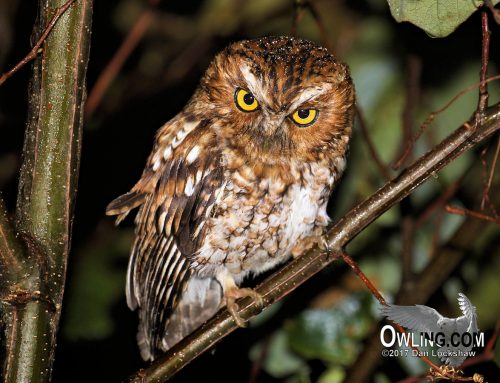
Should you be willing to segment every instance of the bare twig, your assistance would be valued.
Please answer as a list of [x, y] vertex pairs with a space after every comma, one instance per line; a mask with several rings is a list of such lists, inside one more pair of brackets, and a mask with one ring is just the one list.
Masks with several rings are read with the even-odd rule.
[[401, 268], [402, 272], [401, 275], [402, 287], [412, 283], [413, 279], [413, 259], [414, 243], [415, 225], [414, 218], [409, 214], [405, 214], [402, 219], [401, 231], [402, 233], [402, 247]]
[[500, 24], [500, 9], [496, 9], [493, 4], [491, 0], [485, 0], [484, 2], [491, 12], [497, 24]]
[[366, 144], [368, 148], [370, 155], [374, 161], [380, 172], [385, 180], [387, 181], [391, 179], [390, 171], [386, 164], [381, 160], [370, 136], [368, 131], [364, 117], [358, 104], [356, 107], [356, 115], [357, 115], [361, 133]]
[[308, 0], [305, 3], [315, 21], [320, 33], [321, 39], [326, 48], [332, 53], [335, 53], [334, 47], [329, 38], [328, 33], [319, 12], [318, 11], [315, 4], [312, 1]]
[[0, 76], [0, 86], [8, 79], [11, 77], [24, 66], [31, 61], [37, 57], [40, 52], [40, 48], [56, 24], [59, 19], [76, 0], [68, 0], [65, 4], [55, 9], [55, 12], [41, 36], [37, 42], [26, 56], [10, 70]]
[[445, 205], [445, 210], [449, 213], [458, 215], [471, 217], [491, 222], [497, 224], [495, 225], [500, 225], [500, 219], [489, 216], [480, 212], [454, 206], [447, 205], [446, 207]]
[[89, 95], [85, 107], [85, 115], [87, 119], [91, 117], [100, 103], [104, 95], [112, 82], [120, 71], [128, 57], [137, 46], [150, 26], [154, 19], [154, 11], [153, 7], [159, 3], [159, 0], [149, 0], [150, 7], [144, 10], [112, 58], [98, 78]]
[[321, 39], [324, 46], [332, 53], [334, 53], [333, 45], [330, 41], [326, 28], [318, 11], [315, 5], [312, 1], [308, 0], [294, 0], [294, 9], [292, 25], [290, 32], [290, 36], [296, 36], [297, 32], [298, 26], [304, 15], [306, 9], [308, 9], [316, 24], [320, 33]]
[[[489, 193], [494, 175], [494, 174], [500, 151], [500, 135], [497, 140], [497, 144], [494, 156], [490, 167], [488, 179], [487, 179], [483, 192], [481, 203], [481, 210], [484, 210], [486, 202], [489, 201]], [[496, 211], [495, 214], [496, 216]]]
[[[417, 187], [443, 167], [464, 152], [493, 134], [500, 128], [500, 103], [486, 110], [485, 117], [475, 130], [468, 129], [465, 124], [408, 168], [402, 174], [386, 184], [373, 195], [346, 214], [329, 230], [325, 237], [330, 249], [334, 252], [340, 252], [355, 237], [379, 216], [412, 192]], [[145, 383], [165, 381], [202, 353], [214, 345], [238, 327], [227, 310], [223, 309], [213, 318], [192, 334], [183, 340], [141, 372], [131, 377], [129, 381]], [[334, 261], [334, 257], [327, 257], [317, 247], [285, 265], [255, 289], [263, 297], [263, 306], [266, 307], [282, 298]], [[243, 319], [248, 319], [260, 312], [262, 308], [250, 299], [239, 300], [240, 307], [239, 314]]]
[[257, 359], [252, 365], [251, 370], [249, 376], [248, 383], [254, 383], [258, 382], [259, 374], [262, 368], [262, 364], [263, 364], [268, 354], [271, 343], [272, 337], [268, 335], [262, 343], [262, 349], [261, 349]]
[[[420, 90], [420, 80], [422, 64], [420, 59], [414, 55], [410, 55], [407, 59], [406, 92], [405, 106], [403, 110], [402, 121], [402, 130], [401, 145], [402, 151], [396, 158], [401, 158], [406, 151], [406, 148], [410, 146], [410, 151], [413, 146], [412, 143], [412, 139], [414, 124], [415, 113], [418, 102]], [[409, 153], [406, 155], [405, 160], [410, 159]]]
[[431, 215], [433, 213], [439, 208], [443, 206], [449, 199], [453, 197], [458, 189], [463, 178], [464, 177], [460, 177], [459, 179], [447, 187], [445, 191], [440, 194], [418, 217], [415, 222], [415, 228], [421, 226]]
[[[458, 93], [451, 99], [441, 108], [435, 111], [431, 112], [415, 134], [412, 138], [410, 142], [402, 156], [392, 165], [393, 169], [399, 169], [404, 162], [411, 151], [415, 143], [419, 138], [422, 134], [430, 125], [433, 121], [435, 117], [439, 114], [443, 112], [451, 106], [454, 102], [465, 94], [477, 88], [481, 85], [481, 82], [477, 82], [464, 89]], [[487, 78], [486, 83], [500, 79], [500, 75], [496, 75], [491, 77]], [[467, 124], [471, 130], [474, 128], [468, 124]]]
[[295, 0], [293, 6], [294, 4], [293, 11], [293, 16], [292, 25], [290, 31], [290, 35], [294, 37], [298, 36], [297, 35], [297, 32], [298, 26], [305, 13], [304, 5], [302, 0]]
[[387, 304], [385, 300], [381, 294], [366, 275], [363, 273], [355, 261], [344, 251], [339, 251], [341, 252], [336, 252], [332, 254], [337, 257], [342, 259], [347, 265], [349, 265], [354, 272], [371, 292], [379, 302], [383, 305]]
[[481, 114], [486, 108], [488, 104], [488, 90], [486, 81], [487, 77], [489, 57], [490, 35], [488, 24], [488, 14], [486, 10], [482, 10], [481, 13], [482, 39], [482, 46], [480, 79], [479, 94], [479, 99], [478, 104], [477, 113]]

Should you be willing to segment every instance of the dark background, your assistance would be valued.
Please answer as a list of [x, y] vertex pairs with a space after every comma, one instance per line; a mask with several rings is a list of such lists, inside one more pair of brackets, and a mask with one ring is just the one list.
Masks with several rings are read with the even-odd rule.
[[[140, 358], [135, 340], [137, 315], [127, 308], [123, 288], [129, 248], [132, 240], [133, 220], [129, 218], [118, 229], [104, 214], [105, 206], [115, 197], [129, 190], [140, 176], [156, 130], [181, 109], [193, 92], [200, 77], [214, 55], [230, 42], [245, 38], [289, 33], [293, 17], [293, 2], [286, 0], [245, 2], [205, 1], [161, 2], [155, 10], [156, 18], [141, 42], [130, 56], [93, 115], [87, 117], [83, 136], [82, 159], [66, 291], [53, 376], [53, 382], [120, 381], [145, 365]], [[384, 1], [336, 1], [314, 0], [327, 31], [328, 43], [339, 57], [350, 65], [369, 131], [383, 160], [390, 163], [401, 150], [401, 125], [411, 60], [421, 67], [413, 121], [416, 129], [429, 112], [441, 106], [459, 90], [478, 80], [481, 45], [480, 15], [478, 11], [446, 39], [433, 39], [411, 24], [396, 24]], [[348, 372], [377, 322], [376, 305], [345, 266], [338, 264], [302, 286], [257, 324], [232, 334], [181, 372], [173, 381], [190, 382], [203, 378], [209, 381], [266, 382], [339, 381], [332, 375]], [[478, 162], [477, 153], [470, 155], [379, 220], [348, 248], [379, 288], [389, 297], [396, 295], [400, 288], [401, 222], [405, 216], [417, 216], [454, 181], [462, 174], [467, 174], [453, 202], [472, 208], [477, 204], [482, 188], [481, 170], [465, 171]], [[459, 316], [455, 293], [462, 290], [477, 306], [480, 327], [490, 338], [500, 311], [498, 296], [500, 263], [498, 227], [489, 224], [485, 240], [470, 248], [462, 263], [427, 303], [447, 316]], [[15, 205], [27, 106], [28, 84], [31, 73], [28, 65], [0, 88], [0, 189], [11, 212]], [[89, 91], [146, 5], [140, 0], [95, 1], [91, 51], [87, 78]], [[347, 174], [332, 198], [330, 209], [335, 218], [377, 189], [383, 183], [356, 125]], [[37, 16], [37, 2], [6, 0], [0, 6], [0, 72], [9, 69], [29, 51], [32, 27]], [[327, 310], [333, 322], [346, 298], [360, 304], [335, 340], [349, 344], [340, 358], [332, 351], [327, 356], [315, 354], [301, 339], [312, 335], [299, 325], [307, 320], [308, 310]], [[447, 242], [465, 218], [443, 214], [441, 209], [436, 213], [442, 221], [437, 238], [433, 237], [437, 223], [433, 217], [416, 232], [414, 244], [414, 271], [420, 271], [438, 245]], [[475, 91], [462, 99], [437, 121], [416, 147], [416, 156], [458, 126], [472, 114], [477, 102]], [[394, 358], [383, 360], [372, 376], [376, 382], [394, 381], [426, 370], [424, 365], [409, 366]], [[298, 28], [298, 35], [323, 43], [316, 22], [307, 11]], [[491, 22], [492, 34], [490, 74], [497, 73], [500, 54], [498, 47], [498, 26]], [[493, 361], [472, 366], [467, 372], [485, 373], [493, 381], [498, 371]], [[492, 103], [499, 100], [498, 82], [490, 85]], [[277, 347], [277, 334], [286, 335], [285, 347]], [[354, 333], [348, 328], [349, 322], [360, 326]], [[281, 371], [272, 365], [293, 364]]]

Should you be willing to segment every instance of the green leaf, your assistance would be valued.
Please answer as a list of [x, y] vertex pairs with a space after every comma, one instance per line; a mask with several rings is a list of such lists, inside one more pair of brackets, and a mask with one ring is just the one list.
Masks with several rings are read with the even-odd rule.
[[[450, 34], [482, 5], [483, 1], [473, 0], [387, 0], [393, 17], [399, 22], [407, 21], [419, 27], [428, 33], [431, 37], [445, 37]], [[497, 4], [500, 0], [492, 0], [493, 4]]]
[[292, 321], [285, 326], [291, 348], [300, 355], [310, 359], [320, 359], [324, 361], [347, 365], [352, 362], [358, 353], [359, 341], [368, 332], [371, 322], [371, 316], [368, 311], [371, 304], [371, 296], [366, 293], [350, 295], [331, 309], [309, 309], [302, 312], [296, 320]]
[[344, 381], [346, 375], [344, 369], [338, 366], [334, 366], [334, 367], [328, 369], [319, 377], [318, 382], [319, 383], [340, 383]]
[[297, 355], [291, 352], [285, 332], [282, 330], [278, 330], [272, 337], [269, 344], [259, 343], [250, 350], [250, 358], [254, 361], [259, 359], [264, 351], [262, 347], [268, 347], [267, 351], [267, 355], [264, 361], [263, 367], [265, 371], [275, 378], [283, 378], [293, 374], [301, 376], [308, 373], [308, 367], [304, 360]]

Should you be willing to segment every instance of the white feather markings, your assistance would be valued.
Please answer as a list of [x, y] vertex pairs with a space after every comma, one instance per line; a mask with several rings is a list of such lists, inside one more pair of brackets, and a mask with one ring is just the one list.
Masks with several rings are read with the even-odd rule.
[[193, 194], [194, 190], [194, 185], [192, 177], [188, 177], [187, 181], [186, 182], [184, 190], [184, 194], [189, 197]]
[[290, 248], [296, 243], [303, 233], [307, 232], [310, 225], [316, 218], [318, 214], [319, 206], [311, 197], [311, 189], [302, 187], [299, 185], [293, 185], [290, 192], [289, 197], [291, 201], [290, 210], [290, 214], [286, 228], [286, 233], [284, 237], [287, 243]]
[[155, 171], [157, 171], [159, 168], [161, 164], [161, 160], [159, 159], [157, 159], [153, 164], [152, 170]]
[[240, 68], [243, 75], [243, 77], [244, 77], [249, 89], [252, 93], [254, 93], [260, 88], [259, 85], [260, 85], [257, 79], [253, 73], [251, 71], [250, 67], [246, 65], [244, 65]]
[[289, 111], [295, 110], [301, 106], [304, 103], [310, 100], [312, 100], [323, 94], [333, 87], [329, 84], [323, 84], [322, 86], [318, 86], [305, 89], [294, 101], [290, 106]]
[[263, 102], [270, 102], [269, 94], [268, 93], [259, 79], [251, 72], [251, 68], [247, 65], [243, 65], [240, 69], [242, 74], [245, 79], [247, 86], [248, 90], [256, 97], [258, 101]]
[[176, 135], [172, 141], [171, 145], [173, 149], [177, 148], [183, 141], [187, 135], [193, 131], [198, 125], [200, 121], [188, 121], [183, 124], [181, 129], [178, 131]]
[[166, 210], [165, 212], [164, 210], [160, 215], [158, 219], [158, 226], [159, 232], [163, 232], [165, 226], [165, 222], [167, 214]]
[[173, 153], [172, 148], [170, 145], [166, 147], [163, 153], [163, 157], [165, 160], [169, 160], [172, 156]]
[[[183, 128], [182, 130], [187, 134], [188, 134], [198, 126], [199, 122], [200, 121], [195, 120], [193, 121], [189, 121], [184, 123]], [[176, 135], [179, 136], [179, 133]]]
[[200, 147], [197, 145], [195, 145], [190, 151], [187, 156], [185, 160], [189, 163], [187, 164], [191, 164], [198, 158], [200, 151]]

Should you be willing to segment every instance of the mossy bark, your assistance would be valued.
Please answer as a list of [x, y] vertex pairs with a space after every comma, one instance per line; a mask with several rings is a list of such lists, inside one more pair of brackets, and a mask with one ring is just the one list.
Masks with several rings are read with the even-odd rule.
[[[7, 234], [0, 255], [2, 268], [8, 277], [2, 281], [2, 315], [4, 331], [4, 350], [3, 381], [8, 382], [48, 382], [50, 379], [56, 343], [56, 337], [64, 289], [79, 168], [83, 117], [82, 111], [86, 95], [85, 80], [89, 52], [92, 11], [92, 0], [76, 0], [60, 18], [43, 45], [43, 50], [34, 63], [29, 93], [29, 109], [14, 226], [10, 228], [4, 208], [0, 213], [0, 225]], [[56, 9], [64, 4], [66, 0], [39, 0], [39, 15], [33, 34], [35, 39], [41, 35]], [[4, 247], [13, 251], [3, 252]]]

